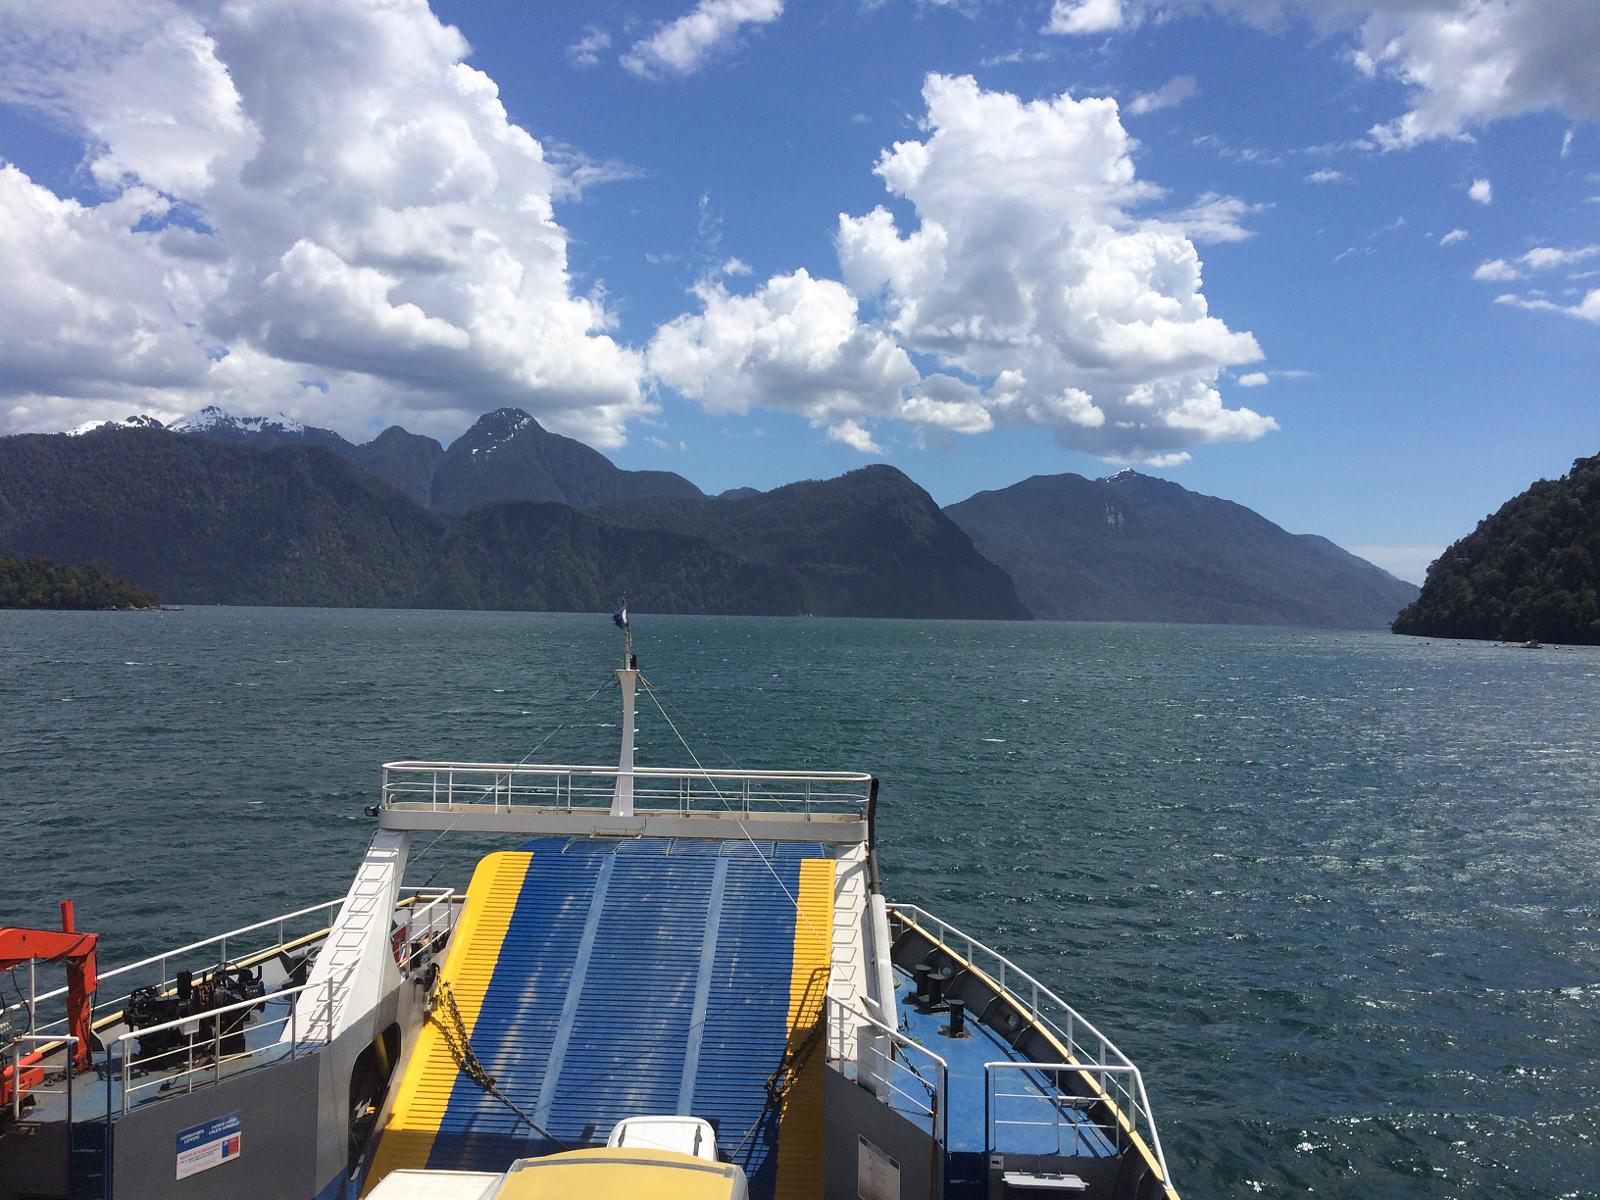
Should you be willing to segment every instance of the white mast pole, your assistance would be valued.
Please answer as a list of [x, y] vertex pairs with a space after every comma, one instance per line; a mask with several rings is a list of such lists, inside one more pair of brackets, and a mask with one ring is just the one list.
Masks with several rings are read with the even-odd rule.
[[632, 817], [634, 813], [634, 785], [635, 691], [639, 673], [636, 667], [632, 649], [631, 625], [628, 621], [625, 597], [622, 612], [625, 640], [624, 666], [616, 672], [620, 687], [623, 707], [618, 768], [611, 815], [619, 817]]

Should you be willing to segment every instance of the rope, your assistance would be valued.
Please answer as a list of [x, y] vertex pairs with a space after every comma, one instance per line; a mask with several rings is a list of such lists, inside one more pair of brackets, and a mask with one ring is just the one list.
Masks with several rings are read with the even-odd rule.
[[744, 822], [738, 818], [733, 807], [717, 786], [656, 696], [654, 689], [641, 673], [639, 678], [649, 696], [715, 795], [729, 813], [758, 858], [767, 869], [793, 908], [798, 919], [803, 921], [820, 947], [831, 947], [831, 937], [825, 937], [817, 929], [775, 869], [771, 861], [763, 853]]
[[[616, 682], [614, 677], [604, 681], [583, 700], [578, 702], [567, 719], [553, 729], [514, 765], [519, 766], [524, 765], [554, 737], [571, 723], [572, 718], [604, 690]], [[418, 853], [410, 857], [408, 865], [414, 865], [448, 834], [469, 814], [464, 810], [443, 829]], [[440, 866], [422, 887], [428, 887], [444, 867]], [[488, 794], [493, 787], [485, 787], [480, 790], [480, 794]]]
[[[519, 1106], [499, 1088], [495, 1080], [482, 1065], [472, 1046], [451, 987], [447, 981], [440, 980], [427, 1018], [440, 1032], [443, 1041], [461, 1073], [506, 1107], [525, 1125], [564, 1151], [569, 1147], [537, 1123]], [[442, 997], [447, 1014], [446, 1019], [440, 1019], [438, 1002]]]

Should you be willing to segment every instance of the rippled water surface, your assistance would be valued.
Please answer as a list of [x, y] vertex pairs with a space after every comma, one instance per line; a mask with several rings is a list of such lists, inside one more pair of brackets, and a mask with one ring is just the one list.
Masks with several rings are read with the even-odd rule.
[[[883, 777], [879, 831], [889, 887], [1008, 952], [1091, 1015], [1144, 1068], [1170, 1162], [1184, 1196], [1544, 1197], [1600, 1194], [1600, 652], [1432, 642], [1373, 635], [1227, 628], [639, 617], [639, 651], [645, 670], [706, 765], [867, 769]], [[555, 730], [540, 760], [614, 760], [614, 692], [582, 705], [620, 650], [604, 616], [196, 608], [165, 614], [0, 613], [0, 923], [53, 923], [56, 897], [75, 896], [81, 927], [103, 931], [108, 964], [342, 892], [368, 835], [380, 761], [404, 756], [515, 761]], [[641, 762], [677, 766], [686, 757], [648, 703], [638, 736]], [[464, 883], [467, 853], [448, 843], [427, 853], [414, 874]]]

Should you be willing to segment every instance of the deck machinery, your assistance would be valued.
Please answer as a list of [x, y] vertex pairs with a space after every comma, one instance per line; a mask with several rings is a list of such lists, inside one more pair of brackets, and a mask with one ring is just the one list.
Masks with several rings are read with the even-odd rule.
[[[345, 897], [103, 973], [89, 1021], [52, 1020], [67, 991], [35, 992], [9, 1010], [8, 1063], [30, 1065], [0, 1121], [0, 1197], [331, 1199], [337, 1197], [749, 1196], [755, 1199], [992, 1200], [1002, 1197], [1176, 1200], [1139, 1070], [1085, 1018], [1005, 957], [918, 907], [884, 900], [875, 855], [877, 780], [862, 773], [635, 768], [634, 699], [643, 680], [630, 657], [616, 675], [624, 708], [617, 766], [398, 761], [385, 764], [372, 841]], [[413, 836], [492, 835], [504, 846], [481, 859], [465, 892], [403, 885]], [[692, 1144], [616, 1141], [643, 1117], [694, 1132]]]

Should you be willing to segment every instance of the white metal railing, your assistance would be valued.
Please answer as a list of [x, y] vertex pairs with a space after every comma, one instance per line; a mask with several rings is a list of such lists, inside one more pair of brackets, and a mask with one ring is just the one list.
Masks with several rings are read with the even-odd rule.
[[[73, 1035], [19, 1034], [11, 1036], [14, 1042], [12, 1049], [11, 1104], [13, 1122], [21, 1120], [24, 1090], [31, 1097], [62, 1095], [66, 1098], [67, 1112], [70, 1124], [73, 1073], [72, 1054], [79, 1040]], [[64, 1082], [60, 1088], [47, 1087], [48, 1069], [42, 1062], [25, 1062], [24, 1043], [63, 1043], [66, 1049]], [[25, 1076], [36, 1072], [41, 1078], [24, 1088]]]
[[[927, 1119], [930, 1133], [943, 1145], [947, 1128], [948, 1061], [860, 1009], [833, 995], [826, 996], [829, 1055], [830, 1061], [855, 1063], [858, 1082], [868, 1085], [881, 1084], [899, 1103], [879, 1093], [889, 1104], [916, 1119]], [[856, 1034], [851, 1046], [850, 1029]]]
[[[310, 1045], [300, 1039], [299, 996], [316, 991], [316, 1008], [328, 1019], [325, 1028], [331, 1028], [331, 1012], [342, 979], [325, 979], [124, 1033], [108, 1044], [108, 1058], [114, 1066], [120, 1059], [121, 1111], [125, 1113], [146, 1100], [181, 1091], [190, 1093], [208, 1077], [211, 1083], [250, 1067], [307, 1053]], [[183, 1036], [181, 1046], [134, 1058], [132, 1043], [174, 1030]], [[250, 1011], [262, 1005], [274, 1005], [287, 1001], [285, 1013], [246, 1025]], [[229, 1050], [224, 1045], [237, 1039], [246, 1043], [242, 1049]], [[136, 1073], [150, 1077], [135, 1083]], [[234, 1023], [223, 1019], [237, 1013]]]
[[[173, 982], [176, 971], [187, 964], [198, 973], [229, 962], [229, 942], [233, 942], [236, 958], [246, 958], [287, 944], [291, 939], [323, 931], [342, 902], [344, 897], [295, 910], [98, 973], [98, 985], [93, 1006], [93, 1017], [123, 1010], [135, 986], [157, 985], [164, 992]], [[0, 1012], [36, 1010], [38, 1005], [60, 1006], [68, 993], [65, 985], [37, 995], [31, 1003], [22, 999]], [[63, 1016], [36, 1027], [35, 1032], [43, 1034], [65, 1029], [67, 1019]], [[119, 988], [113, 996], [105, 986], [107, 980], [130, 977], [136, 982], [125, 991]], [[275, 930], [270, 939], [249, 937], [269, 929]], [[209, 952], [201, 959], [201, 951]], [[328, 914], [314, 921], [319, 914]]]
[[[134, 989], [154, 985], [162, 994], [171, 990], [178, 970], [188, 968], [198, 977], [221, 966], [237, 965], [293, 944], [310, 944], [325, 934], [345, 897], [341, 897], [285, 913], [98, 973], [98, 985], [92, 1008], [92, 1019], [98, 1020], [113, 1013], [124, 1012]], [[0, 1016], [17, 1013], [33, 1034], [54, 1035], [47, 1040], [61, 1042], [68, 1024], [64, 1009], [68, 989], [65, 985], [34, 996], [34, 975], [30, 972], [29, 995], [0, 1009]], [[459, 904], [452, 888], [405, 887], [398, 912], [410, 911], [409, 921], [412, 927], [427, 914], [428, 932], [450, 931]], [[106, 980], [124, 980], [114, 991], [106, 987]], [[39, 1006], [45, 1006], [47, 1019], [40, 1021]], [[408, 933], [408, 941], [417, 941], [417, 934]]]
[[1157, 1129], [1140, 1070], [1111, 1040], [1062, 998], [999, 952], [914, 904], [890, 903], [890, 912], [901, 916], [944, 947], [951, 954], [987, 974], [1012, 1001], [1034, 1021], [1049, 1030], [1065, 1049], [1073, 1068], [1112, 1082], [1104, 1094], [1116, 1105], [1131, 1128], [1147, 1141], [1165, 1180], [1171, 1181]]
[[383, 764], [382, 805], [403, 805], [410, 809], [452, 810], [467, 805], [505, 813], [520, 808], [595, 811], [610, 809], [619, 775], [632, 777], [635, 812], [643, 814], [735, 813], [744, 816], [765, 813], [807, 817], [864, 817], [869, 804], [872, 776], [854, 772], [749, 771], [709, 769], [639, 768], [623, 773], [615, 766], [398, 761]]
[[[1060, 1085], [1060, 1074], [1091, 1074], [1103, 1093], [1126, 1099], [1128, 1092], [1111, 1081], [1126, 1077], [1133, 1068], [1121, 1066], [1086, 1066], [1080, 1063], [1039, 1063], [1027, 1061], [1005, 1060], [985, 1063], [985, 1146], [993, 1150], [1066, 1155], [1100, 1154], [1106, 1148], [1119, 1151], [1126, 1147], [1126, 1134], [1120, 1123], [1091, 1121], [1088, 1111], [1096, 1099]], [[1045, 1149], [1046, 1140], [1028, 1139], [1010, 1147], [1000, 1137], [1002, 1128], [1021, 1130], [1051, 1130], [1053, 1149]], [[1020, 1077], [1016, 1090], [1002, 1090], [1007, 1073]]]

